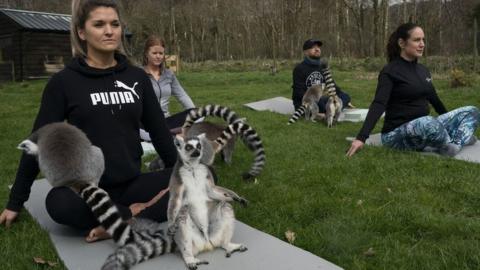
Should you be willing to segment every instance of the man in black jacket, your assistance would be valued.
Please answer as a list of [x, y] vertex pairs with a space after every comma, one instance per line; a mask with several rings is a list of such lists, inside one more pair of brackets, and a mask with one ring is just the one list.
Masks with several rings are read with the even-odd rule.
[[[313, 85], [317, 85], [325, 83], [325, 77], [322, 71], [327, 68], [327, 64], [320, 59], [321, 53], [321, 47], [323, 44], [322, 40], [310, 39], [303, 44], [303, 49], [305, 57], [303, 61], [296, 66], [293, 71], [292, 99], [295, 110], [301, 105], [303, 96], [307, 89]], [[353, 107], [350, 96], [341, 90], [334, 81], [337, 95], [342, 99], [344, 108], [347, 107]], [[318, 104], [320, 113], [325, 113], [325, 107], [328, 97], [322, 97]]]

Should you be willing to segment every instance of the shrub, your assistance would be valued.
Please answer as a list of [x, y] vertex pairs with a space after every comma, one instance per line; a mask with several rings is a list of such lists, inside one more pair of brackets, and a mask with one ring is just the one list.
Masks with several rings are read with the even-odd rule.
[[464, 71], [458, 68], [453, 68], [450, 72], [451, 78], [450, 82], [450, 86], [453, 88], [469, 86], [471, 85], [471, 79], [470, 77], [466, 75]]

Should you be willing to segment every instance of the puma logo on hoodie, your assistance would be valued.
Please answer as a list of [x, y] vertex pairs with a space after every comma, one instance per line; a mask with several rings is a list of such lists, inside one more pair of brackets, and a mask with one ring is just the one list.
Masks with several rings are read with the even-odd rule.
[[124, 91], [120, 92], [104, 92], [94, 93], [90, 94], [91, 99], [94, 106], [98, 104], [109, 105], [120, 104], [135, 103], [133, 96], [134, 94], [139, 100], [139, 95], [136, 93], [135, 88], [139, 82], [135, 82], [133, 86], [131, 87], [120, 81], [116, 80], [113, 85], [117, 88], [122, 88], [129, 91], [127, 92]]

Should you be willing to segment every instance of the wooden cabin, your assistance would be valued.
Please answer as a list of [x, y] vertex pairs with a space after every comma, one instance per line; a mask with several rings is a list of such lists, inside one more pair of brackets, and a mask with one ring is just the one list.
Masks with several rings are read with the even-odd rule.
[[[40, 12], [21, 10], [0, 8], [0, 81], [19, 81], [38, 78], [45, 78], [62, 69], [66, 63], [69, 63], [72, 57], [69, 34], [70, 28], [71, 15]], [[127, 38], [131, 37], [131, 33], [126, 32]]]
[[72, 58], [69, 36], [70, 21], [71, 15], [39, 12], [10, 9], [0, 9], [0, 54], [0, 81], [13, 80], [18, 81], [37, 78], [47, 77], [59, 70]]

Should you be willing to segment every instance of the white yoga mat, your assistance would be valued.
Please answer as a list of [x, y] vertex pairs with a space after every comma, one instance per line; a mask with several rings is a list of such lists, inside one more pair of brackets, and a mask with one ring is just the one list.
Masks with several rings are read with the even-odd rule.
[[[199, 266], [198, 270], [260, 270], [269, 269], [282, 270], [315, 269], [335, 270], [341, 268], [321, 258], [253, 228], [237, 220], [233, 241], [243, 243], [248, 247], [248, 251], [241, 253], [234, 253], [231, 258], [226, 258], [224, 251], [219, 249], [209, 252], [200, 254], [199, 258], [207, 260], [211, 264]], [[112, 240], [107, 240], [89, 244], [84, 241], [84, 233], [72, 229], [58, 224], [51, 220], [45, 209], [45, 198], [51, 187], [46, 180], [36, 180], [32, 186], [30, 198], [24, 205], [36, 221], [48, 232], [60, 258], [68, 269], [73, 270], [83, 269], [88, 270], [100, 269], [107, 256], [114, 251], [115, 246]], [[177, 253], [163, 255], [138, 265], [132, 269], [178, 270], [187, 269], [178, 251]]]
[[142, 141], [141, 144], [144, 154], [145, 155], [156, 153], [156, 151], [152, 143], [150, 142], [148, 142]]
[[268, 111], [289, 115], [293, 114], [294, 110], [294, 106], [293, 105], [292, 100], [284, 97], [276, 97], [268, 99], [254, 102], [245, 104], [244, 105], [254, 110], [261, 111]]
[[[257, 111], [269, 111], [282, 114], [289, 115], [294, 114], [294, 107], [291, 99], [283, 97], [276, 97], [268, 99], [259, 101], [245, 104], [243, 105]], [[339, 117], [339, 121], [343, 121], [358, 122], [364, 121], [368, 112], [368, 109], [358, 109], [344, 109]]]
[[[480, 142], [478, 141], [473, 145], [469, 146], [465, 146], [454, 158], [460, 160], [468, 161], [469, 162], [480, 163]], [[368, 145], [377, 146], [382, 146], [381, 138], [381, 134], [379, 133], [375, 133], [377, 134], [370, 135], [370, 137], [366, 140], [366, 144]], [[350, 137], [345, 138], [349, 141], [351, 141], [355, 138], [351, 137]], [[429, 154], [438, 155], [433, 153], [429, 152], [425, 154]]]

